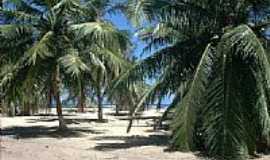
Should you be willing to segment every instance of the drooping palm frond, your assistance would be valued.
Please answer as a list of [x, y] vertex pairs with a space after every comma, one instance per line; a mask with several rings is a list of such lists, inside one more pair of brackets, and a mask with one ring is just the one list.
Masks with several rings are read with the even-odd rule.
[[90, 49], [91, 54], [93, 54], [103, 60], [110, 69], [112, 69], [112, 72], [118, 72], [121, 68], [128, 67], [129, 65], [129, 64], [126, 60], [122, 52], [111, 50], [107, 48], [99, 46], [100, 45], [95, 45]]
[[128, 1], [128, 4], [127, 15], [131, 21], [132, 22], [137, 26], [141, 24], [146, 20], [152, 22], [156, 20], [158, 16], [157, 15], [157, 11], [162, 8], [166, 7], [166, 6], [171, 4], [171, 2], [169, 1], [158, 0], [154, 1], [150, 0], [130, 0], [132, 1]]
[[14, 77], [14, 71], [16, 67], [14, 66], [16, 65], [10, 65], [12, 64], [8, 65], [1, 66], [2, 70], [1, 68], [0, 78], [1, 76], [1, 80], [0, 87], [2, 91], [3, 89], [3, 87], [6, 86], [7, 86], [7, 85]]
[[89, 71], [89, 68], [78, 55], [78, 52], [76, 50], [72, 49], [71, 50], [72, 54], [68, 54], [63, 57], [61, 57], [59, 58], [59, 62], [63, 65], [67, 74], [71, 74], [72, 76], [76, 76], [77, 78], [83, 73]]
[[38, 58], [44, 59], [44, 58], [53, 56], [53, 54], [50, 49], [51, 44], [52, 42], [51, 40], [54, 34], [53, 32], [47, 32], [40, 40], [35, 43], [33, 47], [28, 50], [27, 53], [29, 57], [29, 63], [33, 63], [31, 64], [35, 65]]
[[180, 41], [188, 40], [188, 36], [187, 35], [183, 35], [176, 29], [171, 26], [167, 23], [157, 23], [155, 27], [149, 26], [151, 27], [146, 27], [142, 29], [137, 32], [139, 38], [146, 43], [147, 43], [147, 45], [144, 49], [143, 52], [147, 52], [151, 53], [153, 49], [158, 49], [163, 47], [167, 47], [168, 45], [177, 43]]
[[4, 94], [4, 96], [9, 97], [6, 95], [11, 95], [12, 99], [14, 99], [14, 95], [17, 94], [19, 94], [20, 87], [24, 80], [29, 66], [26, 64], [27, 60], [26, 57], [23, 56], [22, 58], [17, 61], [13, 63], [3, 63], [5, 64], [0, 67], [2, 68], [0, 74], [0, 92]]
[[[139, 37], [147, 43], [146, 51], [153, 52], [153, 56], [150, 56], [127, 72], [114, 85], [121, 86], [150, 78], [155, 78], [164, 76], [165, 70], [171, 63], [183, 67], [173, 67], [169, 70], [176, 71], [179, 75], [184, 74], [185, 79], [181, 79], [177, 76], [172, 77], [170, 82], [173, 82], [173, 89], [175, 93], [180, 84], [189, 82], [188, 91], [182, 100], [180, 96], [176, 96], [172, 106], [177, 106], [174, 112], [173, 131], [173, 148], [187, 151], [195, 149], [202, 149], [211, 155], [220, 159], [243, 159], [249, 154], [254, 154], [256, 146], [256, 141], [268, 139], [269, 132], [268, 128], [269, 122], [268, 108], [269, 104], [268, 98], [269, 93], [268, 60], [270, 58], [265, 55], [262, 47], [254, 32], [261, 38], [265, 34], [263, 26], [268, 26], [267, 21], [263, 20], [265, 6], [269, 6], [269, 0], [243, 1], [215, 1], [202, 0], [180, 1], [170, 0], [166, 1], [160, 0], [129, 0], [128, 17], [138, 26], [143, 28], [139, 33]], [[192, 43], [184, 45], [191, 47], [200, 48], [205, 48], [206, 44], [212, 42], [211, 49], [215, 52], [211, 54], [209, 60], [205, 61], [203, 65], [208, 66], [207, 76], [198, 76], [195, 83], [196, 72], [205, 68], [198, 68], [204, 57], [201, 50], [184, 50], [180, 43], [194, 38], [198, 40], [200, 35], [206, 40]], [[159, 58], [152, 58], [160, 54], [156, 51], [159, 47], [163, 47], [162, 51], [167, 49], [167, 53], [179, 53], [177, 54], [164, 54]], [[180, 53], [186, 53], [193, 56], [183, 61]], [[231, 28], [242, 24], [248, 24], [252, 27], [253, 31], [245, 26], [241, 26], [236, 28]], [[167, 91], [172, 86], [168, 84], [168, 88], [161, 89]], [[255, 17], [251, 24], [249, 20]], [[144, 66], [144, 71], [139, 67]], [[171, 58], [164, 59], [171, 56]]]
[[212, 58], [216, 51], [210, 43], [205, 50], [203, 54], [200, 62], [197, 67], [193, 80], [190, 85], [188, 92], [185, 96], [182, 101], [178, 103], [177, 114], [173, 124], [173, 136], [174, 134], [173, 141], [173, 146], [184, 151], [193, 150], [195, 147], [193, 141], [194, 132], [197, 114], [203, 104], [204, 93], [205, 93], [207, 81], [212, 68], [211, 67], [213, 62]]
[[[1, 25], [0, 28], [0, 39], [2, 42], [0, 45], [0, 51], [3, 55], [7, 55], [9, 59], [16, 57], [16, 55], [22, 55], [25, 49], [27, 49], [27, 45], [32, 43], [33, 39], [32, 34], [33, 30], [32, 26], [28, 25]], [[18, 52], [17, 48], [21, 48], [20, 52], [19, 50]], [[12, 53], [12, 54], [9, 53], [13, 52]]]
[[[173, 100], [166, 110], [164, 112], [162, 116], [159, 121], [159, 125], [162, 125], [162, 123], [165, 119], [169, 118], [173, 118], [175, 113], [176, 108], [177, 110], [178, 105], [186, 94], [186, 93], [188, 89], [188, 81], [187, 84], [184, 84], [179, 87], [176, 92], [174, 96]], [[173, 115], [172, 117], [169, 117], [169, 115], [172, 111]]]
[[[269, 132], [269, 126], [268, 126], [269, 120], [265, 112], [267, 107], [262, 104], [267, 104], [269, 97], [266, 93], [270, 92], [268, 88], [269, 82], [269, 63], [265, 52], [259, 40], [257, 39], [255, 34], [246, 26], [240, 26], [226, 33], [223, 37], [217, 49], [217, 59], [218, 59], [214, 65], [214, 70], [207, 93], [207, 102], [204, 109], [205, 115], [204, 125], [206, 137], [206, 145], [208, 148], [211, 155], [218, 157], [222, 157], [226, 159], [245, 159], [248, 154], [252, 154], [255, 152], [256, 138], [262, 133], [256, 133], [256, 128], [253, 126], [262, 126], [262, 132]], [[260, 77], [263, 77], [264, 81], [258, 80], [258, 75], [255, 74], [260, 74]], [[260, 117], [258, 121], [253, 121], [252, 119]], [[264, 96], [266, 102], [262, 102]], [[258, 103], [261, 104], [259, 108]], [[265, 124], [260, 124], [262, 122]]]

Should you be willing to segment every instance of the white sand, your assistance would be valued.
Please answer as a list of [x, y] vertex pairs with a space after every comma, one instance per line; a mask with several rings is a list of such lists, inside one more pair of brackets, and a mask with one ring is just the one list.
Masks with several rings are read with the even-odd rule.
[[[107, 114], [110, 112], [107, 108], [104, 118], [108, 119], [108, 123], [98, 123], [93, 119], [97, 118], [95, 113], [90, 113], [78, 114], [71, 116], [64, 116], [67, 120], [70, 131], [63, 134], [56, 132], [58, 122], [56, 116], [49, 116], [45, 117], [40, 116], [20, 117], [11, 118], [1, 117], [1, 128], [2, 132], [0, 150], [0, 160], [196, 160], [203, 159], [196, 156], [192, 153], [170, 152], [165, 151], [168, 145], [168, 133], [164, 131], [153, 131], [153, 127], [149, 126], [150, 121], [135, 121], [134, 126], [129, 134], [126, 133], [127, 121], [121, 120]], [[265, 157], [260, 160], [270, 160], [270, 157]]]

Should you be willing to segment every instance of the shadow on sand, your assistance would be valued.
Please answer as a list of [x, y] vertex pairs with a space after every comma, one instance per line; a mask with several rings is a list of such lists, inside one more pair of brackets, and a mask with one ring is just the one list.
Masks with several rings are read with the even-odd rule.
[[[104, 119], [101, 121], [97, 119], [88, 119], [72, 118], [65, 118], [66, 125], [67, 124], [73, 124], [88, 123], [94, 122], [97, 123], [106, 123], [109, 121], [106, 119]], [[40, 118], [38, 119], [29, 119], [28, 118], [27, 123], [31, 123], [46, 122], [51, 122], [58, 121], [58, 118]]]
[[[93, 149], [100, 151], [108, 151], [122, 149], [126, 149], [135, 147], [148, 146], [168, 146], [169, 144], [169, 136], [165, 135], [151, 135], [149, 136], [133, 136], [129, 137], [111, 136], [103, 136], [95, 138], [94, 140], [98, 141], [97, 142], [97, 146]], [[99, 140], [116, 141], [125, 141], [121, 143], [120, 142], [112, 143], [107, 143], [101, 142], [103, 143], [98, 143]]]
[[90, 127], [78, 128], [68, 128], [68, 129], [64, 131], [60, 131], [59, 132], [58, 127], [51, 127], [39, 126], [35, 126], [23, 127], [15, 126], [13, 127], [1, 129], [0, 134], [2, 136], [10, 136], [17, 139], [34, 138], [48, 138], [46, 137], [53, 138], [65, 138], [69, 137], [70, 138], [75, 137], [73, 138], [85, 136], [84, 134], [101, 134], [104, 132], [102, 131], [98, 131], [90, 129], [88, 128]]

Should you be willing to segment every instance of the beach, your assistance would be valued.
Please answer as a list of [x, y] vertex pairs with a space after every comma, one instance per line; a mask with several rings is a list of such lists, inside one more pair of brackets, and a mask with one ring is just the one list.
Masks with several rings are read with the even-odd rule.
[[[123, 120], [126, 115], [122, 116], [113, 116], [114, 111], [108, 108], [104, 110], [104, 122], [98, 122], [96, 119], [97, 114], [95, 112], [79, 113], [72, 113], [68, 112], [64, 113], [64, 117], [68, 126], [68, 131], [61, 133], [57, 131], [58, 121], [56, 115], [36, 116], [22, 116], [10, 118], [8, 117], [1, 117], [1, 134], [0, 159], [3, 160], [202, 160], [207, 158], [200, 157], [198, 153], [194, 153], [172, 152], [168, 151], [170, 133], [168, 131], [160, 130], [154, 130], [152, 125], [152, 120], [135, 120], [133, 123], [133, 127], [129, 133], [125, 133], [129, 122], [127, 120]], [[160, 112], [153, 110], [144, 113], [146, 116], [155, 114], [160, 116]], [[269, 160], [270, 157], [265, 156], [259, 159], [262, 160]]]

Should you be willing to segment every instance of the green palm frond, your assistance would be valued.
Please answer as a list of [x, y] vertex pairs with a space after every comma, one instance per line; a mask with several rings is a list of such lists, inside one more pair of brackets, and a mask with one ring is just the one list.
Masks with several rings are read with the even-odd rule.
[[114, 26], [109, 23], [103, 22], [90, 22], [86, 23], [78, 24], [71, 26], [71, 30], [77, 32], [77, 36], [88, 39], [90, 42], [95, 43], [101, 47], [103, 48], [107, 48], [117, 52], [126, 50], [128, 44], [126, 43], [128, 39], [123, 33], [118, 31]]
[[95, 51], [97, 50], [93, 51], [95, 52], [90, 51], [89, 55], [90, 59], [89, 60], [93, 68], [99, 68], [104, 72], [106, 72], [106, 67], [102, 60], [100, 56], [96, 55]]
[[50, 10], [48, 9], [50, 9], [58, 3], [59, 3], [60, 0], [31, 0], [31, 4], [34, 4], [35, 6], [39, 6], [43, 8], [44, 9]]
[[50, 49], [50, 48], [52, 44], [52, 38], [54, 34], [54, 33], [50, 31], [43, 35], [43, 36], [40, 40], [35, 43], [34, 46], [27, 51], [27, 54], [29, 58], [29, 63], [33, 64], [35, 65], [37, 61], [38, 58], [45, 59], [43, 58], [52, 57], [53, 55], [53, 54]]
[[[171, 103], [165, 111], [159, 121], [159, 124], [162, 124], [162, 121], [166, 119], [167, 118], [169, 118], [169, 114], [172, 112], [174, 114], [176, 113], [174, 112], [183, 98], [186, 93], [188, 88], [187, 85], [188, 84], [184, 84], [180, 86], [177, 90], [174, 97], [172, 102]], [[171, 116], [170, 118], [172, 118]]]
[[52, 11], [57, 12], [63, 12], [63, 11], [65, 12], [80, 13], [80, 0], [59, 0], [61, 1], [57, 1], [59, 2], [55, 4], [51, 9]]
[[[201, 46], [194, 48], [189, 46], [189, 44], [200, 43], [200, 41], [187, 40], [159, 50], [154, 53], [154, 54], [135, 64], [123, 73], [114, 84], [116, 86], [112, 88], [117, 88], [121, 86], [128, 85], [131, 83], [135, 83], [141, 81], [145, 79], [150, 79], [155, 78], [167, 72], [164, 70], [169, 66], [178, 72], [171, 70], [166, 73], [172, 73], [169, 75], [174, 75], [169, 78], [173, 84], [178, 83], [180, 84], [188, 79], [194, 73], [194, 68], [198, 63], [199, 56], [203, 50]], [[206, 42], [201, 42], [202, 46]], [[174, 82], [177, 80], [179, 82]]]
[[[205, 124], [207, 138], [206, 139], [210, 154], [219, 157], [224, 157], [228, 159], [245, 159], [248, 153], [252, 154], [255, 150], [255, 143], [257, 135], [255, 126], [262, 126], [262, 132], [269, 132], [269, 116], [265, 111], [267, 107], [262, 104], [267, 104], [269, 101], [268, 91], [269, 93], [269, 75], [270, 77], [269, 63], [265, 52], [260, 42], [251, 29], [246, 26], [240, 26], [226, 33], [225, 33], [218, 48], [218, 64], [215, 64], [215, 72], [211, 84], [207, 98], [208, 99], [205, 110], [207, 119]], [[260, 117], [258, 121], [252, 121], [249, 117]], [[257, 80], [259, 76], [264, 80]], [[261, 100], [267, 100], [264, 102]]]
[[[29, 32], [33, 31], [31, 29], [33, 28], [29, 25], [19, 25], [11, 24], [7, 24], [5, 25], [1, 25], [0, 28], [1, 37], [7, 38], [13, 36], [11, 35], [19, 34], [22, 32], [19, 30], [24, 30]], [[20, 36], [22, 35], [17, 35]]]
[[129, 8], [128, 6], [127, 14], [130, 20], [137, 26], [143, 23], [143, 21], [147, 20], [151, 22], [158, 18], [157, 17], [156, 11], [171, 3], [170, 1], [156, 0], [155, 1], [151, 0], [130, 0], [128, 4]]
[[141, 40], [147, 43], [147, 45], [144, 49], [144, 52], [149, 51], [150, 53], [153, 49], [157, 49], [161, 47], [162, 46], [166, 46], [170, 44], [174, 44], [178, 42], [179, 41], [184, 41], [186, 37], [188, 40], [188, 37], [184, 35], [183, 35], [177, 30], [173, 28], [173, 27], [166, 23], [159, 23], [154, 27], [146, 27], [142, 29], [137, 32], [138, 35]]
[[193, 141], [194, 132], [196, 120], [197, 113], [202, 105], [203, 105], [203, 99], [209, 74], [210, 71], [211, 73], [212, 57], [214, 53], [215, 55], [215, 51], [211, 44], [209, 44], [205, 50], [205, 51], [202, 56], [201, 60], [198, 66], [197, 67], [193, 80], [190, 85], [188, 92], [183, 99], [178, 105], [176, 118], [174, 119], [173, 126], [173, 133], [174, 131], [173, 138], [173, 146], [181, 150], [185, 151], [189, 151], [194, 149], [195, 147]]
[[63, 57], [59, 58], [59, 62], [64, 66], [66, 73], [71, 74], [73, 76], [79, 77], [81, 74], [89, 71], [89, 67], [84, 63], [80, 57], [79, 58], [78, 52], [73, 49], [69, 52], [73, 52], [70, 54], [68, 54]]
[[[2, 42], [0, 45], [0, 50], [2, 53], [5, 52], [14, 51], [12, 52], [16, 55], [19, 55], [15, 53], [18, 53], [18, 49], [19, 47], [22, 52], [25, 49], [23, 48], [27, 48], [27, 44], [31, 44], [33, 40], [32, 34], [33, 30], [32, 26], [28, 25], [1, 25], [0, 28], [0, 39]], [[8, 55], [11, 56], [11, 54]], [[21, 55], [21, 52], [20, 53]]]
[[1, 71], [0, 76], [1, 80], [0, 87], [2, 91], [3, 89], [3, 87], [8, 85], [9, 82], [12, 81], [13, 77], [14, 79], [14, 70], [16, 69], [15, 65], [9, 65], [11, 64], [7, 65], [1, 66]]
[[35, 15], [42, 15], [42, 11], [38, 9], [32, 5], [33, 3], [25, 1], [26, 0], [5, 0], [4, 4], [5, 3], [9, 4], [7, 5], [11, 5], [14, 6], [10, 8], [15, 8], [17, 12], [18, 11], [21, 11], [28, 14]]
[[[16, 93], [19, 89], [19, 88], [25, 77], [25, 72], [26, 72], [28, 67], [25, 62], [26, 62], [26, 58], [24, 57], [13, 63], [5, 63], [5, 64], [1, 66], [0, 79], [0, 91], [5, 94], [8, 94], [8, 92], [14, 93], [16, 91]], [[15, 88], [16, 90], [14, 90]]]
[[92, 47], [91, 48], [91, 53], [96, 55], [97, 56], [102, 57], [104, 61], [105, 61], [110, 64], [107, 64], [112, 67], [116, 67], [120, 68], [127, 67], [129, 64], [124, 57], [124, 54], [123, 56], [122, 52], [111, 50], [107, 48], [101, 47], [97, 45]]
[[4, 16], [3, 17], [7, 20], [15, 20], [20, 22], [21, 20], [21, 22], [30, 21], [37, 21], [39, 19], [38, 15], [33, 14], [24, 12], [25, 11], [20, 11], [16, 10], [16, 11], [13, 10], [0, 8], [0, 14]]

